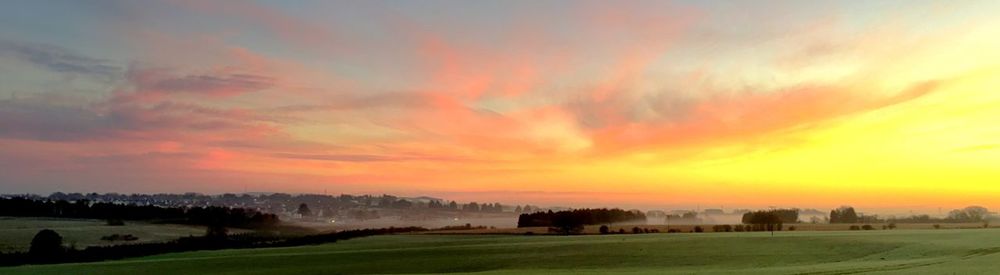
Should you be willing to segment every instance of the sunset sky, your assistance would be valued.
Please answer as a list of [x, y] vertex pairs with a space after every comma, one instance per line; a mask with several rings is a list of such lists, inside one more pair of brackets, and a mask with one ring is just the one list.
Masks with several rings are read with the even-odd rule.
[[426, 195], [466, 201], [573, 206], [612, 206], [653, 208], [798, 206], [829, 209], [843, 204], [866, 208], [927, 211], [977, 205], [1000, 210], [1000, 1], [414, 1], [14, 1], [0, 4], [0, 193], [101, 192], [261, 192]]

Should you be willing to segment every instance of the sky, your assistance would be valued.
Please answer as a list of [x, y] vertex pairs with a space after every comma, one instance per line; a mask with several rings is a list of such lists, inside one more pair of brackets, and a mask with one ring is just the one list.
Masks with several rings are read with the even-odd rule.
[[0, 181], [1, 193], [100, 192], [261, 192], [426, 195], [466, 201], [587, 207], [610, 206], [655, 208], [714, 207], [838, 207], [927, 211], [978, 205], [1000, 210], [1000, 16], [1000, 1], [170, 1], [13, 1], [0, 2]]

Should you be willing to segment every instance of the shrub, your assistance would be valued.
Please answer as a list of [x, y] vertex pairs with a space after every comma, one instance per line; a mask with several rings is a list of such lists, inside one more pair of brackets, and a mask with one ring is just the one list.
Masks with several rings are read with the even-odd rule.
[[867, 224], [865, 225], [863, 225], [862, 228], [864, 230], [872, 230], [876, 229], [872, 226]]
[[704, 229], [703, 228], [699, 226], [695, 226], [693, 232], [699, 233], [704, 232]]
[[788, 229], [788, 231], [795, 231], [797, 228], [794, 226], [790, 226]]
[[888, 229], [896, 229], [897, 227], [896, 223], [889, 223], [888, 225]]
[[639, 234], [643, 233], [641, 229], [637, 227], [633, 227], [632, 229], [632, 233], [635, 234]]
[[734, 231], [737, 232], [744, 232], [744, 226], [742, 225], [735, 225], [734, 227]]
[[859, 226], [855, 225], [851, 225], [849, 229], [853, 231], [861, 230], [861, 228]]
[[680, 231], [681, 230], [675, 229], [668, 229], [667, 233], [679, 233]]
[[43, 229], [37, 233], [31, 241], [31, 245], [29, 249], [29, 254], [33, 258], [40, 262], [56, 262], [64, 255], [65, 249], [62, 245], [63, 239], [59, 234], [52, 230], [48, 229]]
[[940, 229], [941, 228], [940, 224], [935, 224], [932, 226], [936, 229]]
[[605, 225], [602, 225], [599, 229], [599, 233], [602, 234], [608, 234], [609, 232], [609, 227]]

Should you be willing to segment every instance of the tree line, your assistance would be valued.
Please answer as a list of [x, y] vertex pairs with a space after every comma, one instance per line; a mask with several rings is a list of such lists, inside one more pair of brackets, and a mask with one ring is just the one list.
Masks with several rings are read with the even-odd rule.
[[742, 219], [742, 223], [749, 225], [746, 231], [782, 231], [784, 223], [794, 223], [798, 222], [799, 213], [798, 209], [774, 209], [770, 210], [764, 210], [748, 212], [743, 215]]
[[129, 204], [119, 204], [103, 202], [95, 203], [85, 200], [71, 202], [63, 200], [35, 200], [24, 198], [0, 198], [0, 216], [27, 217], [45, 217], [91, 219], [102, 219], [117, 223], [122, 220], [142, 220], [169, 223], [200, 225], [216, 225], [229, 227], [253, 229], [270, 227], [276, 225], [280, 222], [276, 215], [249, 209], [211, 206], [203, 207], [165, 207]]
[[627, 211], [620, 209], [581, 209], [553, 212], [553, 211], [519, 214], [518, 227], [550, 227], [550, 230], [562, 234], [576, 234], [581, 232], [584, 225], [591, 225], [633, 221], [640, 221], [645, 222], [646, 218], [645, 214], [635, 211]]
[[883, 223], [887, 222], [894, 223], [976, 223], [988, 221], [991, 217], [988, 209], [980, 206], [970, 206], [960, 209], [951, 210], [944, 218], [936, 218], [929, 215], [913, 215], [906, 217], [896, 217], [882, 218], [876, 215], [866, 215], [859, 213], [851, 206], [843, 206], [832, 210], [829, 217], [829, 223]]

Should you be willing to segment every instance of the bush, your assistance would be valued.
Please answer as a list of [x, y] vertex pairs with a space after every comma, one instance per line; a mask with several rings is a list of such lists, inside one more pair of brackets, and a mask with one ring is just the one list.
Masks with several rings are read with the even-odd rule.
[[889, 223], [888, 225], [888, 229], [896, 229], [897, 227], [896, 223]]
[[872, 226], [867, 224], [865, 225], [863, 225], [862, 228], [864, 230], [872, 230], [876, 229]]
[[675, 229], [668, 229], [667, 233], [679, 233], [680, 231], [681, 230]]
[[602, 225], [599, 229], [599, 233], [602, 234], [608, 234], [609, 232], [609, 227], [605, 225]]
[[734, 231], [737, 232], [744, 232], [744, 226], [742, 225], [735, 225], [734, 227]]
[[640, 229], [641, 228], [636, 227], [633, 227], [632, 229], [632, 233], [635, 234], [640, 234], [644, 232]]
[[704, 232], [704, 229], [703, 228], [699, 226], [695, 226], [694, 228], [694, 232], [699, 233]]
[[620, 228], [618, 231], [619, 234], [624, 234], [626, 233], [624, 229], [625, 228]]
[[849, 229], [853, 231], [861, 230], [861, 228], [859, 226], [855, 225], [851, 225]]
[[795, 231], [797, 228], [794, 226], [790, 226], [788, 229], [788, 231]]
[[941, 228], [940, 224], [935, 224], [932, 226], [936, 229], [940, 229]]
[[43, 229], [37, 233], [31, 241], [31, 245], [29, 249], [29, 255], [37, 261], [40, 262], [57, 262], [65, 255], [65, 249], [62, 245], [63, 240], [61, 236], [53, 230], [47, 229]]

